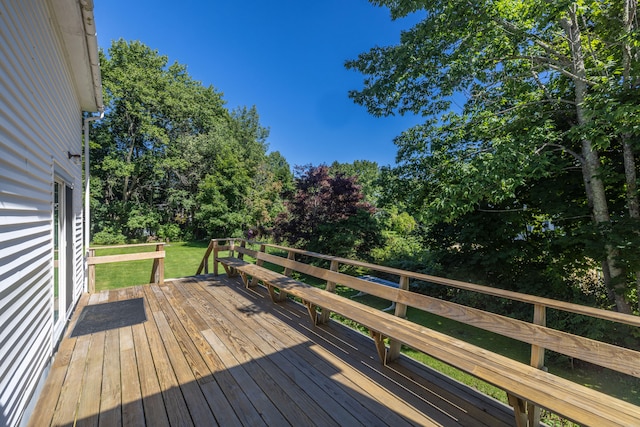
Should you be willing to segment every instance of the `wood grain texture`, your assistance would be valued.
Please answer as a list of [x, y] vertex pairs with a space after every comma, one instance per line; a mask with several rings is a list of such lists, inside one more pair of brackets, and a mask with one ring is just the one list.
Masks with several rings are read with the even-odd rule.
[[[100, 425], [229, 425], [233, 426], [286, 425], [337, 425], [396, 426], [422, 425], [465, 426], [487, 425], [506, 427], [511, 416], [504, 406], [493, 406], [489, 398], [484, 405], [474, 390], [460, 388], [460, 384], [442, 379], [441, 386], [451, 388], [449, 392], [427, 393], [425, 387], [406, 380], [406, 375], [378, 364], [371, 340], [334, 322], [312, 330], [305, 310], [298, 303], [273, 305], [262, 287], [244, 289], [237, 280], [190, 279], [104, 292], [82, 300], [97, 303], [143, 297], [148, 321], [144, 323], [89, 335], [84, 340], [64, 338], [55, 366], [60, 374], [51, 376], [45, 387], [48, 392], [43, 408], [50, 408], [50, 417], [34, 417], [41, 410], [38, 406], [31, 425], [50, 425], [54, 418], [69, 425], [95, 425], [96, 416]], [[411, 372], [420, 377], [423, 367], [414, 364]]]

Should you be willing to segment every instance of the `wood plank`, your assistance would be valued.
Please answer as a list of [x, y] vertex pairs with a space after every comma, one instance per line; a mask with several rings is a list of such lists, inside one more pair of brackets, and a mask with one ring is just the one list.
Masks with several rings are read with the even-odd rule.
[[66, 425], [75, 423], [75, 417], [82, 389], [84, 377], [85, 367], [91, 342], [90, 336], [78, 336], [69, 366], [68, 373], [65, 378], [52, 422], [53, 425]]
[[132, 325], [132, 330], [139, 376], [142, 402], [144, 410], [146, 424], [150, 426], [166, 427], [170, 426], [168, 417], [162, 397], [161, 390], [146, 335], [145, 328], [143, 324]]
[[[350, 370], [343, 371], [333, 363], [333, 359], [318, 356], [315, 343], [309, 343], [308, 338], [297, 341], [293, 340], [295, 336], [288, 327], [282, 325], [270, 315], [272, 309], [266, 308], [264, 317], [259, 322], [271, 323], [270, 328], [259, 328], [260, 336], [271, 337], [270, 341], [276, 341], [281, 340], [286, 343], [283, 348], [296, 348], [295, 352], [283, 352], [284, 357], [288, 359], [287, 363], [297, 367], [300, 371], [314, 380], [327, 393], [332, 397], [361, 422], [367, 425], [378, 425], [382, 420], [390, 425], [401, 425], [407, 422], [395, 412], [388, 409], [387, 404], [381, 405], [377, 401], [373, 409], [371, 409], [372, 401], [365, 391], [352, 381]], [[268, 331], [272, 327], [279, 327], [284, 332], [276, 337]], [[297, 320], [308, 324], [307, 318]], [[429, 425], [429, 421], [424, 421], [425, 425]], [[394, 396], [387, 395], [391, 400]], [[257, 311], [256, 315], [263, 312]], [[216, 297], [221, 294], [216, 293]], [[310, 365], [313, 369], [309, 370]]]
[[88, 265], [96, 265], [100, 264], [120, 262], [141, 260], [154, 259], [165, 258], [165, 251], [155, 251], [151, 252], [147, 252], [130, 254], [123, 254], [102, 256], [90, 257], [88, 259]]
[[289, 424], [280, 412], [277, 406], [269, 399], [265, 393], [236, 358], [232, 349], [227, 348], [223, 341], [217, 335], [225, 333], [219, 330], [218, 331], [219, 319], [211, 319], [211, 313], [207, 308], [207, 304], [201, 305], [199, 300], [193, 305], [207, 323], [209, 329], [200, 331], [204, 337], [211, 346], [224, 365], [225, 369], [229, 371], [245, 394], [247, 399], [251, 402], [263, 420], [262, 423], [269, 425], [285, 425]]
[[86, 368], [85, 381], [80, 399], [77, 416], [77, 426], [98, 426], [100, 407], [100, 394], [102, 387], [102, 371], [103, 369], [106, 333], [104, 332], [91, 334], [91, 340]]
[[[342, 355], [351, 366], [371, 366], [367, 372], [368, 376], [394, 392], [391, 397], [404, 395], [407, 402], [428, 412], [430, 416], [445, 425], [450, 425], [452, 419], [458, 420], [453, 424], [472, 426], [482, 425], [507, 427], [513, 425], [513, 412], [505, 405], [472, 390], [424, 366], [404, 358], [388, 367], [379, 367], [374, 360], [363, 365], [363, 360], [372, 360], [368, 358], [364, 359], [362, 353], [372, 355], [374, 351], [372, 342], [359, 333], [333, 321], [329, 328], [313, 328], [310, 332], [327, 340], [326, 349], [335, 349], [334, 353]], [[297, 304], [275, 305], [269, 310], [269, 314], [277, 314], [280, 319], [294, 321], [303, 326], [309, 325], [306, 315]], [[271, 315], [257, 320], [260, 325], [268, 325], [267, 329], [257, 329], [260, 336], [268, 336], [268, 331], [283, 328]], [[386, 372], [398, 372], [398, 378], [390, 380], [377, 369], [382, 369]], [[277, 335], [283, 339], [292, 336], [287, 326]], [[412, 365], [412, 369], [399, 372], [397, 367], [400, 363]], [[236, 303], [236, 309], [242, 312], [242, 304], [246, 304], [246, 300], [238, 299]], [[428, 381], [415, 374], [417, 369], [423, 370]], [[317, 366], [318, 362], [311, 358], [304, 366]], [[424, 380], [417, 391], [412, 385], [417, 383], [418, 379]], [[256, 292], [237, 289], [235, 293], [252, 294]], [[348, 345], [353, 346], [353, 351], [342, 351]], [[325, 372], [326, 378], [333, 378], [332, 372]], [[232, 301], [225, 301], [230, 308], [234, 306]], [[347, 407], [355, 407], [360, 405], [351, 403]], [[411, 392], [402, 391], [405, 387], [409, 387]], [[338, 401], [343, 401], [345, 397], [340, 397]], [[359, 343], [364, 342], [362, 349]], [[366, 411], [360, 410], [361, 415]], [[289, 362], [295, 364], [296, 360]], [[257, 311], [258, 315], [263, 313]]]
[[290, 425], [278, 409], [278, 407], [271, 402], [265, 393], [254, 380], [241, 364], [234, 356], [231, 350], [227, 348], [214, 329], [208, 329], [201, 331], [204, 337], [216, 351], [229, 370], [236, 379], [249, 399], [257, 408], [266, 425], [277, 425], [279, 426]]
[[83, 294], [79, 300], [77, 307], [72, 315], [67, 329], [55, 355], [53, 360], [52, 365], [36, 405], [27, 425], [35, 427], [50, 425], [60, 396], [60, 392], [65, 379], [75, 346], [77, 338], [69, 338], [80, 314], [81, 310], [89, 301], [89, 294]]
[[[218, 383], [220, 389], [226, 398], [220, 400], [219, 405], [230, 404], [228, 409], [232, 409], [235, 414], [227, 414], [226, 416], [232, 421], [232, 425], [236, 425], [234, 419], [237, 418], [241, 425], [264, 425], [264, 421], [260, 416], [253, 404], [247, 397], [237, 381], [226, 368], [224, 364], [215, 351], [200, 332], [209, 328], [208, 324], [203, 317], [209, 317], [216, 312], [216, 308], [209, 305], [207, 301], [198, 300], [198, 297], [190, 295], [188, 301], [185, 301], [185, 310], [189, 311], [192, 320], [197, 331], [197, 336], [204, 340], [200, 344], [201, 354], [212, 373], [212, 377], [214, 381], [207, 382], [205, 386], [205, 391], [209, 387], [213, 387]], [[201, 315], [197, 307], [203, 307], [203, 315]]]
[[[142, 402], [144, 410], [146, 424], [152, 426], [164, 427], [170, 425], [168, 417], [162, 396], [162, 391], [159, 382], [151, 352], [147, 338], [144, 323], [140, 323], [132, 326], [132, 331], [138, 369], [140, 383]], [[144, 298], [144, 293], [141, 286], [132, 287], [132, 298]]]
[[144, 247], [157, 246], [159, 245], [164, 246], [166, 242], [157, 242], [155, 243], [147, 243], [131, 244], [117, 245], [95, 246], [90, 247], [89, 250], [112, 249], [128, 248], [137, 247]]
[[119, 353], [120, 357], [122, 398], [122, 421], [124, 426], [133, 425], [143, 425], [145, 420], [139, 376], [132, 330], [131, 327], [119, 328], [120, 342], [120, 349]]
[[[206, 365], [194, 364], [192, 360], [189, 364], [196, 369], [198, 373], [194, 372], [201, 388], [200, 394], [204, 393], [205, 398], [211, 403], [216, 419], [220, 420], [221, 425], [240, 425], [237, 417], [234, 413], [232, 407], [225, 398], [220, 389], [215, 379], [212, 375], [205, 375], [203, 371], [210, 372]], [[163, 294], [158, 286], [152, 286], [151, 288], [157, 298], [152, 305], [156, 304], [159, 309], [164, 310], [163, 314], [173, 321], [171, 328], [174, 333], [182, 329], [182, 333], [176, 335], [176, 337], [180, 336], [180, 346], [184, 351], [186, 345], [198, 353], [193, 344], [189, 345], [190, 341], [175, 314], [172, 306], [167, 304]], [[238, 390], [238, 384], [234, 383], [228, 388]], [[211, 353], [212, 349], [207, 343], [206, 353]], [[249, 413], [256, 413], [252, 406]], [[167, 286], [162, 286], [163, 290], [169, 289]], [[244, 396], [236, 396], [241, 399], [244, 399]], [[170, 355], [176, 353], [169, 351]], [[222, 366], [218, 361], [217, 366]], [[246, 420], [252, 421], [251, 417]], [[183, 356], [189, 354], [185, 352]], [[199, 354], [198, 358], [202, 359]], [[232, 394], [235, 398], [236, 394]]]
[[[204, 273], [207, 274], [208, 272], [208, 261], [214, 248], [214, 243], [216, 242], [211, 241], [210, 242], [200, 263], [197, 269], [196, 274], [196, 275], [200, 275], [203, 271], [204, 269]], [[215, 260], [214, 258], [214, 262], [215, 264]]]
[[154, 313], [155, 319], [162, 336], [177, 379], [179, 383], [187, 406], [192, 419], [195, 425], [218, 425], [199, 386], [184, 357], [177, 342], [170, 334], [170, 328], [163, 313]]
[[[349, 366], [359, 367], [365, 373], [365, 377], [381, 385], [390, 394], [384, 398], [385, 405], [389, 399], [397, 399], [401, 395], [405, 396], [405, 401], [414, 407], [427, 411], [429, 417], [444, 425], [458, 424], [471, 426], [482, 425], [496, 426], [501, 425], [505, 427], [512, 425], [513, 419], [504, 405], [500, 405], [503, 418], [508, 417], [508, 421], [500, 421], [484, 413], [482, 405], [478, 411], [479, 415], [485, 415], [487, 422], [479, 421], [468, 413], [474, 409], [467, 406], [462, 408], [452, 403], [459, 399], [456, 395], [465, 395], [463, 389], [457, 389], [455, 394], [450, 393], [444, 397], [437, 393], [438, 389], [434, 392], [434, 387], [421, 389], [409, 394], [404, 387], [397, 384], [405, 378], [399, 374], [392, 378], [388, 377], [395, 372], [385, 367], [381, 367], [370, 358], [363, 359], [359, 349], [349, 352], [340, 351], [336, 345], [334, 328], [349, 332], [346, 340], [351, 346], [359, 342], [366, 341], [366, 345], [362, 350], [371, 355], [374, 351], [370, 340], [365, 338], [360, 334], [332, 321], [332, 328], [313, 328], [312, 332], [317, 335], [320, 340], [327, 339], [327, 345], [323, 347], [328, 350], [335, 349], [332, 353], [335, 357], [342, 357]], [[256, 334], [267, 337], [271, 330], [277, 328], [277, 323], [269, 324], [267, 315], [260, 311], [254, 311], [256, 313], [242, 322], [257, 322]], [[295, 318], [295, 311], [301, 310], [294, 304], [281, 306], [273, 307], [269, 314], [283, 310], [287, 311], [284, 318]], [[235, 307], [237, 311], [242, 311], [243, 300], [239, 299], [235, 302], [225, 299], [223, 306]], [[307, 319], [298, 317], [296, 321], [303, 325], [309, 324]], [[288, 337], [292, 334], [285, 329], [282, 335], [277, 336]], [[306, 366], [316, 366], [317, 362], [310, 360]], [[330, 372], [325, 372], [326, 378], [334, 378]], [[259, 325], [270, 324], [266, 329], [260, 329]], [[426, 392], [427, 399], [422, 397], [422, 392]], [[371, 409], [360, 410], [361, 414]], [[398, 421], [392, 421], [391, 425], [396, 425]], [[254, 320], [256, 316], [265, 317]], [[216, 297], [220, 297], [221, 293], [216, 293]], [[487, 398], [484, 403], [485, 408]]]
[[[228, 401], [203, 355], [213, 350], [200, 333], [200, 329], [193, 320], [193, 311], [182, 294], [174, 289], [174, 282], [169, 285], [162, 287], [163, 295], [167, 303], [173, 310], [182, 328], [185, 335], [191, 338], [191, 340], [185, 340], [184, 351], [193, 362], [190, 363], [198, 382], [211, 409], [218, 423], [223, 426], [238, 426], [242, 425], [232, 406]], [[170, 317], [170, 324], [174, 320]], [[207, 328], [205, 323], [202, 328]]]
[[105, 354], [103, 365], [103, 370], [102, 389], [100, 395], [101, 399], [100, 408], [99, 425], [114, 426], [118, 426], [122, 425], [122, 420], [121, 405], [122, 401], [121, 396], [121, 383], [120, 358], [113, 355], [118, 355], [120, 346], [119, 334], [117, 330], [109, 330], [105, 332], [105, 349], [109, 354]]
[[[236, 358], [275, 404], [279, 404], [279, 409], [292, 425], [340, 425], [325, 412], [318, 407], [317, 401], [306, 393], [305, 387], [301, 387], [300, 383], [293, 380], [282, 371], [282, 365], [276, 362], [281, 360], [273, 348], [269, 348], [264, 353], [258, 346], [258, 342], [264, 342], [262, 338], [253, 334], [248, 325], [247, 319], [239, 318], [221, 303], [218, 309], [221, 315], [218, 320], [223, 333], [219, 335], [227, 347], [232, 350]], [[324, 401], [320, 396], [315, 396], [316, 399]], [[291, 349], [283, 349], [279, 351], [294, 351]]]
[[413, 292], [400, 290], [394, 290], [397, 294], [396, 301], [421, 310], [470, 325], [562, 354], [615, 370], [636, 377], [640, 377], [640, 352], [587, 338], [539, 325], [519, 320], [431, 297]]
[[[62, 386], [67, 371], [68, 365], [55, 368], [55, 366], [50, 370], [34, 411], [29, 420], [28, 427], [33, 427], [48, 426], [52, 424], [52, 420], [59, 400]], [[74, 350], [72, 345], [71, 350]]]
[[[322, 361], [316, 360], [314, 364], [301, 362], [299, 353], [308, 343], [304, 337], [298, 337], [291, 329], [280, 324], [277, 332], [273, 332], [264, 326], [271, 314], [263, 311], [249, 311], [249, 307], [253, 307], [253, 303], [245, 299], [239, 302], [229, 296], [227, 292], [216, 292], [215, 298], [220, 302], [219, 307], [225, 311], [225, 316], [231, 324], [247, 324], [243, 330], [246, 340], [255, 345], [262, 356], [271, 359], [276, 366], [271, 374], [279, 380], [282, 375], [290, 378], [279, 385], [285, 388], [285, 392], [296, 393], [296, 384], [302, 391], [294, 397], [307, 411], [311, 418], [324, 425], [333, 425], [337, 423], [343, 425], [371, 425], [379, 422], [376, 417], [369, 419], [363, 410], [354, 415], [350, 412], [359, 407], [356, 401], [351, 401], [346, 393], [334, 393], [335, 385], [328, 377], [319, 377], [318, 366]], [[317, 404], [318, 401], [322, 402], [322, 411], [318, 413], [319, 409], [307, 408], [307, 405]], [[349, 406], [350, 411], [344, 408], [342, 404]], [[331, 374], [336, 375], [335, 370], [331, 370]]]
[[144, 325], [148, 341], [166, 409], [167, 414], [171, 425], [193, 425], [186, 403], [181, 391], [179, 382], [174, 373], [172, 365], [164, 345], [164, 337], [162, 337], [155, 322], [155, 314], [161, 315], [161, 311], [154, 301], [153, 295], [148, 286], [143, 287], [146, 299], [147, 321]]
[[167, 299], [166, 293], [170, 292], [169, 286], [149, 286], [154, 294], [157, 302], [160, 307], [178, 345], [189, 367], [193, 377], [197, 380], [202, 380], [208, 377], [211, 373], [191, 337], [187, 332], [184, 327], [181, 320], [175, 312], [175, 308]]
[[[401, 356], [396, 363], [380, 366], [372, 358], [364, 359], [355, 352], [345, 353], [345, 359], [353, 366], [364, 365], [372, 365], [367, 373], [371, 379], [381, 384], [386, 384], [386, 388], [398, 396], [407, 395], [397, 388], [410, 387], [412, 391], [409, 397], [404, 397], [408, 404], [413, 402], [414, 406], [448, 414], [461, 424], [468, 425], [511, 426], [513, 422], [513, 413], [509, 407], [499, 402], [405, 356]], [[369, 339], [361, 333], [345, 326], [336, 321], [332, 321], [328, 328], [314, 328], [313, 332], [330, 342], [335, 341], [335, 337], [338, 332], [340, 339], [357, 346], [359, 351], [372, 355], [373, 351], [373, 346]], [[281, 307], [284, 309], [295, 310], [294, 304]], [[403, 365], [411, 368], [402, 370]], [[330, 346], [324, 346], [331, 351]], [[420, 388], [415, 391], [414, 386]], [[442, 419], [443, 424], [448, 424]]]
[[[360, 324], [371, 327], [387, 336], [393, 337], [414, 348], [428, 353], [499, 387], [503, 388], [520, 397], [580, 422], [585, 422], [593, 416], [602, 416], [603, 420], [608, 419], [605, 410], [606, 404], [596, 411], [591, 408], [600, 407], [600, 402], [596, 399], [590, 404], [569, 406], [565, 403], [571, 393], [579, 393], [581, 399], [585, 399], [592, 391], [568, 381], [559, 390], [540, 383], [541, 376], [549, 381], [549, 385], [562, 379], [528, 366], [442, 334], [349, 300], [327, 293], [315, 288], [302, 287], [293, 282], [282, 279], [277, 284], [287, 292], [346, 316]], [[618, 413], [607, 415], [619, 419], [622, 426], [635, 418], [633, 406], [599, 393], [601, 398], [617, 408]]]
[[[168, 322], [164, 312], [159, 311], [153, 313], [154, 318], [162, 339], [185, 401], [194, 424], [197, 425], [218, 425], [199, 386], [174, 333]], [[151, 298], [151, 294], [147, 292], [147, 298]]]

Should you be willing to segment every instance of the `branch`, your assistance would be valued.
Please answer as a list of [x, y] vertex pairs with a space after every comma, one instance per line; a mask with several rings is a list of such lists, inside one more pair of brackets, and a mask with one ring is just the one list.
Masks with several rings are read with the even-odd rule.
[[[567, 63], [571, 64], [571, 58], [563, 54], [554, 48], [538, 36], [530, 33], [525, 30], [521, 29], [512, 23], [505, 20], [501, 20], [494, 18], [491, 20], [506, 31], [512, 33], [512, 34], [517, 33], [523, 34], [529, 38], [533, 43], [545, 50], [548, 54], [552, 54], [556, 56], [561, 60]], [[472, 7], [469, 1], [468, 4]]]
[[575, 106], [576, 104], [575, 102], [562, 99], [549, 99], [545, 100], [534, 101], [520, 104], [519, 104], [509, 108], [495, 112], [497, 113], [494, 114], [501, 115], [517, 109], [530, 106], [535, 105], [550, 103], [560, 103], [567, 104]]
[[533, 76], [534, 79], [538, 85], [543, 91], [545, 95], [548, 100], [552, 100], [553, 99], [546, 86], [539, 78], [538, 73], [534, 70], [532, 68], [531, 72]]
[[513, 56], [506, 57], [502, 58], [512, 60], [516, 59], [531, 60], [531, 61], [539, 64], [546, 65], [550, 68], [574, 80], [578, 80], [590, 86], [594, 86], [598, 83], [585, 78], [573, 73], [560, 66], [562, 64], [556, 61], [552, 62], [552, 59], [534, 55], [515, 55]]
[[[597, 58], [595, 53], [593, 49], [593, 43], [589, 31], [585, 31], [587, 38], [588, 41], [587, 46], [588, 46], [588, 50], [592, 57], [595, 64], [602, 62], [597, 59]], [[588, 27], [585, 16], [583, 14], [582, 16], [583, 26], [584, 26], [586, 30]], [[608, 74], [607, 70], [605, 66], [605, 74], [608, 78], [609, 76], [609, 72]]]
[[548, 147], [553, 147], [561, 150], [570, 154], [571, 155], [582, 164], [583, 162], [584, 164], [584, 159], [581, 155], [574, 151], [561, 144], [550, 143], [546, 143], [542, 145], [542, 146], [535, 150], [535, 153], [538, 154], [543, 150]]
[[477, 211], [481, 212], [490, 213], [508, 213], [513, 212], [523, 211], [527, 210], [524, 208], [504, 209], [487, 209], [477, 208]]

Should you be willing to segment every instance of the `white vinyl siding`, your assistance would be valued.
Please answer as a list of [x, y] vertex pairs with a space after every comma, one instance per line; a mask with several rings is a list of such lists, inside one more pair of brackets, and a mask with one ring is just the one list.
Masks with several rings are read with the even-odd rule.
[[82, 168], [68, 159], [67, 152], [80, 155], [82, 147], [82, 116], [76, 90], [61, 41], [61, 37], [52, 20], [51, 2], [39, 0], [1, 0], [0, 5], [0, 426], [20, 425], [25, 410], [46, 367], [50, 362], [54, 346], [59, 337], [54, 331], [53, 314], [53, 183], [55, 171], [59, 171], [74, 189], [72, 206], [73, 246], [73, 307], [83, 289], [82, 250]]

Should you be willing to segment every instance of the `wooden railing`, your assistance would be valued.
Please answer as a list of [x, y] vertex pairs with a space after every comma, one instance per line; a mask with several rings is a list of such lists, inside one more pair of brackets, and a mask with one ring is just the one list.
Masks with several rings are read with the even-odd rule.
[[[283, 274], [290, 276], [293, 271], [326, 280], [326, 291], [335, 292], [336, 283], [357, 290], [362, 290], [361, 280], [340, 273], [338, 283], [336, 274], [342, 265], [357, 267], [368, 270], [373, 273], [382, 273], [398, 277], [398, 289], [380, 285], [368, 288], [367, 293], [395, 302], [395, 316], [406, 317], [407, 306], [413, 306], [424, 311], [527, 343], [531, 346], [530, 364], [537, 368], [544, 368], [546, 349], [633, 376], [640, 378], [640, 352], [550, 328], [546, 326], [547, 309], [553, 309], [632, 326], [640, 328], [640, 317], [547, 298], [500, 289], [343, 258], [331, 256], [283, 246], [249, 241], [244, 239], [220, 239], [212, 239], [196, 274], [209, 273], [209, 258], [213, 259], [213, 274], [218, 275], [218, 263], [214, 261], [222, 251], [238, 252], [238, 258], [248, 251], [240, 249], [250, 246], [267, 255], [260, 262], [266, 260], [284, 268]], [[529, 304], [533, 307], [533, 317], [530, 322], [520, 320], [408, 291], [411, 279]], [[303, 257], [330, 262], [329, 270], [297, 261], [295, 257]], [[400, 353], [400, 343], [391, 342], [389, 351], [391, 360]], [[268, 254], [267, 249], [287, 254], [286, 258]], [[330, 316], [327, 311], [322, 316]]]
[[[164, 283], [164, 260], [165, 256], [164, 243], [158, 243], [138, 244], [105, 246], [97, 246], [89, 248], [88, 267], [88, 292], [92, 293], [95, 292], [96, 276], [95, 265], [100, 264], [122, 262], [153, 259], [153, 261], [149, 283], [155, 283], [160, 284]], [[120, 254], [114, 255], [96, 256], [96, 250], [107, 249], [120, 249], [136, 247], [150, 247], [155, 245], [155, 251]]]

